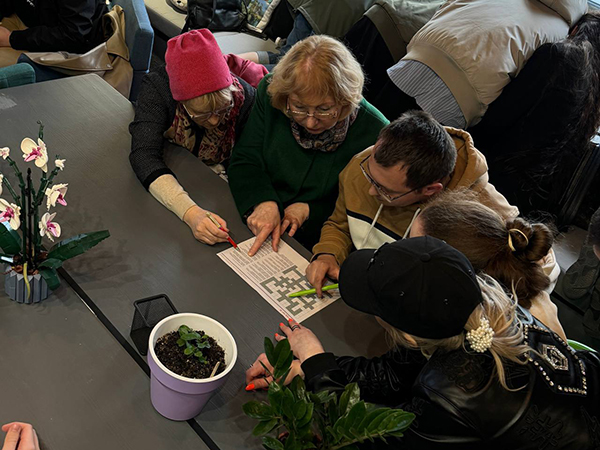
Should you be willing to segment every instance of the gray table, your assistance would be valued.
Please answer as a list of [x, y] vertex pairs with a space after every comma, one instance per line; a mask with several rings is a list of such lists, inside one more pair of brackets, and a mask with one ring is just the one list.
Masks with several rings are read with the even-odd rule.
[[33, 423], [41, 439], [43, 450], [104, 450], [109, 449], [162, 450], [182, 448], [201, 449], [208, 448], [188, 424], [167, 421], [154, 410], [150, 402], [148, 378], [129, 355], [68, 286], [61, 286], [47, 301], [37, 305], [22, 305], [9, 300], [2, 291], [0, 298], [0, 340], [2, 347], [0, 354], [0, 397], [2, 405], [0, 409], [0, 423], [21, 421]]
[[[272, 336], [282, 318], [276, 311], [216, 256], [227, 244], [208, 247], [195, 241], [186, 225], [156, 201], [137, 180], [128, 162], [130, 138], [127, 128], [134, 112], [124, 105], [125, 100], [101, 80], [90, 76], [66, 80], [59, 80], [39, 86], [11, 89], [10, 94], [19, 109], [14, 125], [3, 136], [4, 142], [19, 142], [24, 130], [35, 129], [35, 120], [42, 119], [46, 125], [45, 141], [51, 154], [58, 153], [67, 160], [65, 173], [58, 182], [69, 182], [68, 207], [59, 211], [56, 220], [62, 225], [64, 237], [81, 232], [108, 228], [112, 236], [90, 252], [64, 265], [75, 281], [124, 336], [128, 335], [131, 322], [133, 300], [162, 292], [168, 294], [180, 312], [198, 312], [212, 317], [224, 324], [234, 334], [239, 350], [238, 363], [228, 382], [196, 420], [220, 449], [260, 448], [257, 440], [249, 434], [255, 422], [242, 415], [241, 404], [258, 395], [244, 392], [244, 371], [261, 351], [264, 336]], [[326, 349], [339, 354], [373, 355], [382, 353], [386, 348], [383, 332], [373, 319], [350, 309], [340, 300], [305, 322], [322, 340]], [[168, 164], [196, 202], [226, 218], [235, 240], [242, 241], [252, 236], [241, 221], [226, 183], [185, 150], [172, 146], [167, 153]], [[289, 243], [306, 256], [308, 252], [291, 239]], [[25, 118], [32, 124], [26, 127]]]

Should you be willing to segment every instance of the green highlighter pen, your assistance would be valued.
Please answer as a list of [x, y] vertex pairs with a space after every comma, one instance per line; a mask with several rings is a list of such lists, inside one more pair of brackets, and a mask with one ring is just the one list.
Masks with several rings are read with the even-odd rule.
[[[316, 289], [308, 289], [310, 290], [305, 290], [290, 294], [288, 294], [288, 297], [292, 298], [307, 295], [311, 295], [316, 294]], [[326, 291], [334, 289], [338, 289], [339, 285], [340, 284], [333, 284], [331, 285], [323, 286], [322, 291]]]

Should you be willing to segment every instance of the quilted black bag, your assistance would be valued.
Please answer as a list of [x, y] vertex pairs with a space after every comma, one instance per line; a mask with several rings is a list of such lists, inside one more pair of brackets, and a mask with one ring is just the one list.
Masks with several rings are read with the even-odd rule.
[[219, 31], [239, 31], [245, 23], [246, 17], [246, 6], [243, 0], [188, 0], [187, 17], [182, 33], [194, 29], [198, 29], [207, 28], [214, 32]]

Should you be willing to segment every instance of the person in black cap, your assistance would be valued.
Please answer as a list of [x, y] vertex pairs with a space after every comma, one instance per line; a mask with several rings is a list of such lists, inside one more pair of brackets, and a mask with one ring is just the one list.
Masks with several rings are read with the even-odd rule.
[[[426, 236], [385, 244], [377, 250], [360, 250], [350, 255], [341, 268], [340, 287], [342, 297], [349, 306], [376, 316], [398, 346], [379, 358], [336, 357], [325, 351], [317, 338], [309, 329], [292, 321], [282, 329], [297, 357], [289, 381], [298, 374], [304, 377], [309, 389], [342, 392], [349, 382], [358, 382], [362, 398], [369, 402], [398, 407], [416, 414], [416, 419], [402, 438], [391, 438], [386, 442], [363, 443], [361, 448], [433, 449], [438, 448], [474, 449], [486, 444], [489, 448], [534, 449], [597, 449], [600, 442], [600, 359], [597, 353], [576, 351], [508, 296], [496, 281], [486, 275], [478, 276], [465, 256], [442, 241]], [[261, 365], [266, 360], [262, 354], [246, 374], [247, 382], [259, 387], [265, 372]]]

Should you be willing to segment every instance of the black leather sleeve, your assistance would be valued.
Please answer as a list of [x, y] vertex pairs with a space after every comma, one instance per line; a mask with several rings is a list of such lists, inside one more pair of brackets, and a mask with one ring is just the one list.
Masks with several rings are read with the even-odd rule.
[[309, 389], [314, 391], [327, 390], [334, 391], [343, 390], [346, 384], [356, 382], [361, 390], [361, 398], [368, 402], [391, 406], [395, 406], [406, 401], [410, 396], [410, 389], [420, 371], [426, 363], [426, 359], [420, 352], [406, 349], [394, 349], [379, 357], [370, 359], [362, 357], [336, 357], [330, 353], [326, 353], [309, 358], [302, 366]]
[[394, 407], [410, 399], [411, 386], [427, 361], [420, 351], [411, 350], [403, 348], [396, 348], [379, 357], [370, 359], [362, 357], [341, 357], [337, 358], [338, 365], [345, 374], [349, 382], [355, 382], [359, 385], [361, 392], [361, 398], [369, 402]]

